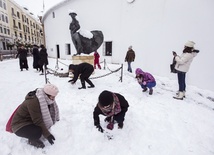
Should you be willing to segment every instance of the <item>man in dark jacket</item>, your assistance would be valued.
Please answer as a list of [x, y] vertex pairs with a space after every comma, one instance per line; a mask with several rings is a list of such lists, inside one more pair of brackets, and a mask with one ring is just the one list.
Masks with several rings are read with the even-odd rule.
[[117, 93], [115, 93], [105, 90], [99, 95], [98, 102], [94, 110], [93, 114], [94, 124], [98, 129], [101, 133], [102, 132], [104, 131], [102, 127], [100, 126], [100, 122], [99, 115], [101, 114], [107, 116], [105, 119], [105, 121], [109, 123], [107, 126], [108, 129], [112, 130], [114, 126], [114, 122], [115, 120], [118, 124], [118, 128], [122, 129], [123, 128], [123, 124], [126, 112], [127, 112], [129, 105], [126, 99], [121, 94]]
[[135, 58], [135, 53], [132, 49], [132, 46], [129, 46], [125, 59], [125, 62], [129, 63], [128, 64], [128, 71], [132, 73], [131, 62], [133, 62]]
[[39, 58], [39, 53], [38, 46], [37, 45], [33, 45], [33, 51], [32, 49], [33, 59], [33, 68], [37, 70], [37, 72], [40, 67], [39, 62], [40, 56]]
[[18, 49], [18, 52], [16, 56], [16, 58], [19, 57], [19, 63], [21, 71], [23, 71], [23, 67], [24, 68], [27, 70], [28, 70], [28, 66], [27, 55], [27, 51], [24, 47], [24, 45], [20, 45], [22, 46]]
[[39, 58], [40, 71], [42, 71], [41, 75], [43, 75], [44, 72], [43, 67], [44, 66], [46, 70], [48, 63], [48, 57], [47, 50], [44, 45], [40, 45], [41, 50], [40, 50], [39, 54], [40, 60]]
[[91, 64], [87, 63], [83, 62], [85, 63], [78, 64], [80, 65], [76, 65], [70, 64], [69, 67], [69, 71], [73, 73], [74, 76], [73, 79], [68, 81], [69, 82], [71, 82], [71, 84], [74, 84], [77, 80], [80, 74], [80, 80], [82, 85], [83, 86], [78, 88], [80, 89], [86, 89], [85, 82], [85, 81], [91, 86], [88, 86], [88, 88], [92, 88], [95, 87], [93, 83], [92, 84], [91, 80], [89, 80], [90, 75], [93, 73], [94, 69], [94, 68]]

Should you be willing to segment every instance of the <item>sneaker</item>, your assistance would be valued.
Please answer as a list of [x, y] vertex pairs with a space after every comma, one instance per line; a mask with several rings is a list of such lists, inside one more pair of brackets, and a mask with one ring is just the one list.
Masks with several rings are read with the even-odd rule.
[[118, 128], [121, 129], [123, 128], [123, 122], [119, 123], [118, 124]]
[[143, 88], [143, 90], [141, 91], [146, 92], [147, 90], [147, 88]]
[[34, 140], [30, 140], [29, 138], [28, 143], [28, 144], [33, 146], [37, 148], [44, 148], [45, 147], [44, 143], [40, 140], [38, 139]]
[[94, 86], [88, 86], [88, 88], [94, 88], [96, 86], [92, 85]]
[[149, 95], [152, 95], [153, 94], [153, 90], [154, 89], [150, 88], [149, 93]]

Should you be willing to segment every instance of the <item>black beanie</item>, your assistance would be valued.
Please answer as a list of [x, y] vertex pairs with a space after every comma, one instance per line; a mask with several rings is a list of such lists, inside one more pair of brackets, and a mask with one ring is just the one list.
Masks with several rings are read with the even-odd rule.
[[69, 66], [69, 70], [75, 70], [75, 65], [71, 64]]
[[98, 99], [101, 106], [107, 106], [113, 103], [113, 97], [112, 92], [106, 90], [104, 91], [100, 94]]

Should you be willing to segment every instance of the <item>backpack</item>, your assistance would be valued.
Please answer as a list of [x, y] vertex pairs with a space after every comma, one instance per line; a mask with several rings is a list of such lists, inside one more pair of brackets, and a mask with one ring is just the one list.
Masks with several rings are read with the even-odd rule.
[[19, 105], [12, 114], [9, 119], [6, 125], [6, 131], [11, 132], [9, 133], [13, 133], [11, 125], [12, 121], [14, 115], [18, 109], [20, 105]]

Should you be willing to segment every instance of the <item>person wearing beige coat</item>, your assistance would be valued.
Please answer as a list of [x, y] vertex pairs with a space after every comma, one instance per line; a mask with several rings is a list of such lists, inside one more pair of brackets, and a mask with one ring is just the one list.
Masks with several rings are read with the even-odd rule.
[[194, 58], [197, 54], [200, 51], [194, 49], [194, 44], [196, 44], [192, 41], [189, 41], [185, 44], [183, 52], [179, 57], [176, 53], [176, 52], [172, 54], [176, 57], [175, 58], [176, 63], [175, 68], [177, 72], [178, 81], [179, 89], [179, 90], [173, 98], [183, 100], [184, 96], [185, 98], [186, 86], [186, 81], [185, 83], [186, 74], [189, 70], [191, 64]]

